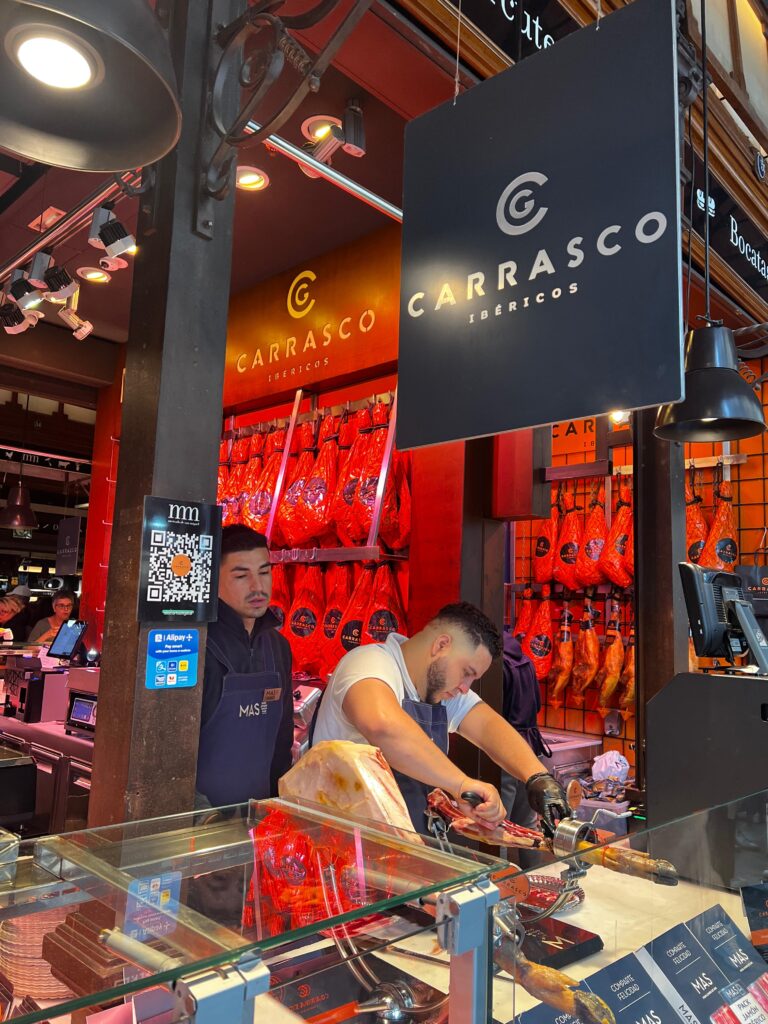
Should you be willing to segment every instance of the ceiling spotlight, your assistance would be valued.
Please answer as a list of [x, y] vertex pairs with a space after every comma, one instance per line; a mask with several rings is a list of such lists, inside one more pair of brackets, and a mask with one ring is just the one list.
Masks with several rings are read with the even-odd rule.
[[343, 124], [343, 132], [344, 138], [343, 151], [349, 155], [360, 158], [366, 154], [365, 134], [362, 110], [358, 100], [354, 99], [349, 101], [345, 109]]
[[[330, 165], [332, 156], [342, 147], [344, 140], [342, 129], [336, 125], [331, 125], [329, 132], [322, 140], [315, 143], [305, 143], [304, 148], [316, 161]], [[320, 175], [310, 167], [300, 164], [300, 168], [305, 175], [316, 180]]]
[[118, 257], [125, 254], [132, 255], [137, 252], [137, 245], [134, 236], [128, 232], [120, 221], [113, 217], [100, 227], [98, 234], [106, 252], [109, 257]]
[[75, 293], [79, 287], [77, 283], [65, 268], [57, 266], [52, 266], [43, 274], [48, 294], [55, 299], [66, 299]]
[[77, 305], [76, 296], [68, 302], [66, 306], [58, 311], [58, 315], [72, 331], [74, 336], [78, 340], [83, 340], [93, 332], [93, 324], [89, 321], [85, 321], [80, 318], [76, 311]]
[[161, 23], [148, 0], [121, 0], [117, 3], [76, 0], [53, 4], [50, 0], [25, 0], [0, 5], [0, 48], [5, 59], [0, 62], [0, 118], [3, 147], [20, 156], [49, 165], [86, 171], [115, 172], [146, 166], [159, 160], [176, 144], [182, 123], [170, 48]]
[[128, 262], [124, 259], [120, 257], [114, 257], [104, 256], [99, 259], [99, 266], [102, 270], [110, 273], [125, 269], [128, 267]]
[[89, 230], [89, 234], [88, 241], [90, 245], [100, 250], [104, 250], [104, 243], [101, 238], [99, 233], [101, 228], [109, 222], [114, 216], [111, 205], [104, 205], [96, 208], [93, 213]]
[[9, 289], [9, 296], [22, 310], [33, 309], [40, 305], [43, 300], [43, 294], [31, 284], [22, 270], [18, 268], [11, 273], [11, 283]]
[[0, 323], [7, 334], [19, 334], [36, 325], [39, 319], [43, 317], [43, 313], [35, 309], [29, 309], [23, 310], [13, 302], [6, 302], [0, 306]]
[[256, 167], [243, 165], [238, 167], [236, 177], [236, 185], [239, 189], [247, 191], [260, 191], [265, 189], [269, 184], [269, 177], [262, 171]]
[[76, 272], [79, 277], [87, 282], [96, 283], [107, 283], [111, 281], [111, 275], [103, 269], [96, 267], [85, 266], [77, 268]]
[[628, 423], [631, 415], [629, 411], [625, 410], [617, 410], [610, 412], [609, 417], [613, 425], [622, 425]]
[[45, 278], [45, 273], [51, 266], [53, 262], [53, 258], [51, 253], [44, 250], [40, 250], [33, 257], [28, 270], [28, 279], [33, 286], [39, 289], [47, 289], [47, 284]]
[[301, 129], [303, 135], [309, 142], [314, 143], [321, 141], [330, 134], [332, 126], [341, 127], [341, 121], [335, 117], [324, 115], [314, 115], [305, 120], [302, 124]]

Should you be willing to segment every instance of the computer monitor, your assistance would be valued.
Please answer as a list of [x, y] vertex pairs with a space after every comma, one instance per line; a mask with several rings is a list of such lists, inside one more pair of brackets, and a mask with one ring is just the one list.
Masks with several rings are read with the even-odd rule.
[[679, 565], [683, 589], [695, 652], [698, 657], [722, 658], [732, 664], [738, 656], [749, 655], [762, 674], [768, 674], [768, 640], [755, 619], [753, 608], [745, 593], [739, 574], [709, 569], [685, 562]]
[[72, 657], [88, 625], [86, 621], [80, 620], [68, 620], [62, 624], [48, 651], [48, 657], [66, 660]]

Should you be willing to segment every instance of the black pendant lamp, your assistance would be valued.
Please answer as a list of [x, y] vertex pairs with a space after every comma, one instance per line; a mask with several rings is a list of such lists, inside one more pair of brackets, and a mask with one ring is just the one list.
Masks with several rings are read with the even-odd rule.
[[705, 326], [690, 330], [686, 338], [684, 368], [685, 397], [681, 403], [659, 406], [654, 432], [661, 439], [680, 442], [722, 442], [755, 436], [767, 430], [763, 410], [757, 395], [740, 373], [734, 332], [711, 318], [708, 132], [708, 58], [706, 28], [706, 0], [701, 0], [701, 32], [703, 87], [704, 221], [704, 254]]
[[6, 507], [0, 511], [0, 528], [32, 530], [38, 528], [38, 520], [31, 506], [29, 489], [23, 484], [20, 477], [19, 484], [10, 488]]
[[0, 0], [0, 139], [4, 148], [22, 156], [49, 165], [87, 171], [112, 172], [142, 167], [159, 159], [172, 149], [179, 137], [182, 119], [167, 36], [146, 0]]
[[679, 403], [661, 406], [657, 413], [655, 435], [665, 440], [684, 442], [713, 442], [743, 439], [763, 432], [766, 428], [762, 406], [755, 392], [738, 371], [738, 359], [733, 331], [721, 325], [710, 325], [689, 331], [686, 339], [685, 358], [685, 399]]

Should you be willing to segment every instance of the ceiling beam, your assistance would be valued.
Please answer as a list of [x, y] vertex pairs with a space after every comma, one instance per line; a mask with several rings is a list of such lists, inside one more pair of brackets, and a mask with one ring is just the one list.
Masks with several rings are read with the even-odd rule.
[[113, 343], [91, 336], [84, 341], [77, 341], [68, 330], [42, 322], [33, 329], [26, 330], [23, 336], [0, 334], [0, 386], [3, 386], [3, 366], [29, 373], [44, 373], [63, 382], [72, 382], [92, 388], [104, 387], [113, 384], [117, 364], [118, 346]]
[[89, 409], [96, 409], [98, 397], [97, 388], [70, 381], [63, 380], [6, 366], [0, 365], [0, 388], [70, 404]]
[[17, 177], [17, 181], [7, 189], [0, 197], [0, 215], [20, 199], [47, 171], [48, 167], [42, 164], [20, 164], [16, 161], [11, 161], [17, 165], [15, 170], [0, 165], [0, 170], [5, 170]]

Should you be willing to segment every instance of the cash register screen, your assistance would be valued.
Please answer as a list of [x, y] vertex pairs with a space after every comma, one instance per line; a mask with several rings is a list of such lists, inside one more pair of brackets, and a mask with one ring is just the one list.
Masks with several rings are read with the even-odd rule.
[[76, 723], [88, 726], [94, 727], [96, 718], [96, 700], [77, 697], [73, 699], [69, 720], [72, 724]]
[[64, 659], [71, 658], [81, 638], [87, 627], [87, 622], [82, 620], [70, 620], [62, 624], [48, 651], [49, 657]]

